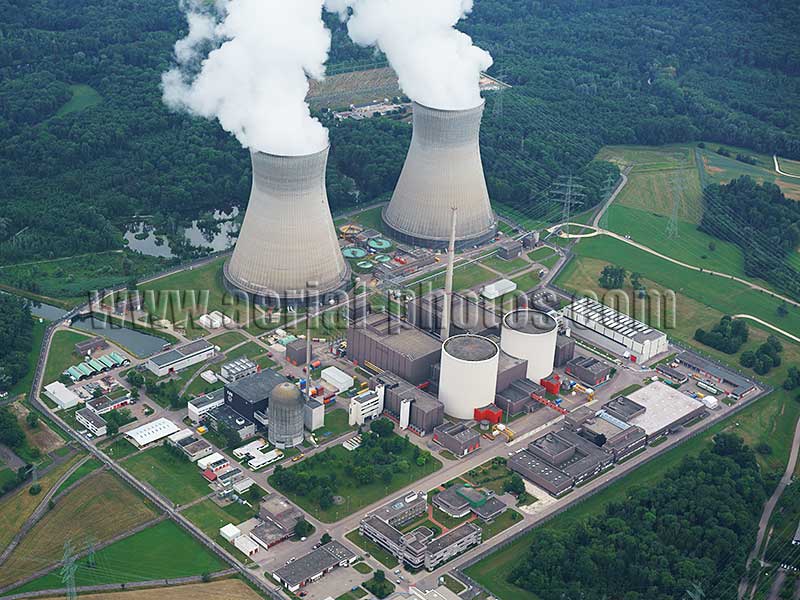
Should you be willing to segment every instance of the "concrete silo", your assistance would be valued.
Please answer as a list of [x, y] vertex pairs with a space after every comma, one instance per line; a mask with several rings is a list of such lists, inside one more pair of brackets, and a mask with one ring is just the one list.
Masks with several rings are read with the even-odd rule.
[[497, 344], [487, 337], [466, 334], [449, 337], [444, 343], [442, 349], [438, 392], [439, 400], [443, 403], [445, 414], [460, 419], [473, 419], [474, 409], [485, 406], [494, 402], [500, 350]]
[[458, 214], [456, 240], [459, 247], [480, 243], [491, 238], [496, 230], [496, 219], [490, 205], [480, 154], [479, 139], [480, 126], [484, 105], [466, 110], [440, 110], [413, 103], [413, 134], [406, 160], [390, 203], [383, 211], [383, 220], [396, 238], [404, 242], [427, 247], [446, 247], [449, 239], [452, 208], [456, 208]]
[[251, 151], [253, 179], [250, 197], [240, 234], [232, 256], [225, 266], [224, 273], [227, 287], [248, 293], [257, 303], [281, 304], [304, 304], [309, 297], [313, 303], [319, 303], [332, 293], [347, 287], [350, 279], [350, 270], [341, 253], [327, 198], [325, 176], [328, 152], [327, 148], [317, 153], [301, 156], [283, 156]]
[[301, 444], [304, 438], [304, 402], [303, 395], [297, 386], [288, 382], [278, 384], [273, 388], [269, 400], [268, 440], [274, 446], [281, 449], [295, 447]]
[[537, 383], [552, 373], [554, 364], [556, 344], [558, 335], [558, 327], [554, 318], [544, 312], [532, 309], [519, 309], [506, 314], [503, 319], [500, 344], [504, 353], [519, 359], [525, 359], [528, 363], [526, 377]]

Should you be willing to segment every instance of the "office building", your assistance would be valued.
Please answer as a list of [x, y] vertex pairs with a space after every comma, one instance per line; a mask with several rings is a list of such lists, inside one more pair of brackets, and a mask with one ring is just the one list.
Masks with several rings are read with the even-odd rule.
[[214, 345], [203, 339], [199, 339], [167, 351], [155, 355], [149, 358], [146, 363], [146, 367], [159, 378], [169, 374], [203, 362], [213, 356], [216, 351]]

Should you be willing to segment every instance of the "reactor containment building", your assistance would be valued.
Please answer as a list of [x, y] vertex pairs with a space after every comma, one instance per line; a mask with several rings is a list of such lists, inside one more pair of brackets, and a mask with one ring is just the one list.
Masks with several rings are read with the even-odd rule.
[[350, 270], [341, 253], [328, 202], [325, 179], [329, 147], [316, 153], [300, 156], [284, 156], [251, 151], [253, 177], [250, 198], [239, 237], [232, 256], [223, 269], [225, 282], [229, 289], [246, 293], [257, 303], [275, 305], [319, 304], [349, 284]]
[[409, 151], [391, 201], [383, 211], [383, 220], [395, 238], [402, 242], [425, 247], [447, 247], [450, 236], [452, 208], [457, 208], [456, 245], [462, 247], [483, 243], [494, 236], [496, 229], [496, 218], [491, 208], [480, 155], [479, 138], [480, 127], [484, 106], [483, 101], [478, 107], [465, 110], [440, 110], [413, 103], [413, 132]]
[[476, 335], [465, 334], [449, 337], [442, 346], [439, 385], [439, 399], [443, 404], [445, 414], [458, 419], [472, 419], [476, 408], [484, 407], [494, 402], [500, 353], [500, 349], [495, 342], [486, 337]]

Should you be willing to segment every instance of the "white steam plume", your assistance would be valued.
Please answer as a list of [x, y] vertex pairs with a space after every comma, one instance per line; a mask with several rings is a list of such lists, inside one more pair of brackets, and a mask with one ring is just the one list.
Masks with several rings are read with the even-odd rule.
[[253, 150], [282, 155], [303, 155], [320, 151], [328, 145], [328, 132], [312, 115], [305, 100], [309, 87], [308, 78], [323, 79], [332, 37], [322, 21], [323, 0], [217, 0], [213, 5], [197, 0], [182, 3], [189, 25], [189, 34], [174, 45], [177, 66], [162, 75], [163, 99], [168, 106], [207, 118], [216, 118], [225, 130], [235, 135], [242, 145]]
[[461, 110], [475, 107], [481, 103], [479, 84], [480, 72], [491, 67], [492, 59], [488, 52], [473, 45], [470, 37], [454, 28], [455, 24], [472, 10], [474, 0], [326, 0], [326, 9], [335, 12], [348, 21], [348, 34], [355, 43], [364, 46], [374, 46], [384, 52], [398, 76], [401, 88], [411, 99], [430, 107], [449, 110]]

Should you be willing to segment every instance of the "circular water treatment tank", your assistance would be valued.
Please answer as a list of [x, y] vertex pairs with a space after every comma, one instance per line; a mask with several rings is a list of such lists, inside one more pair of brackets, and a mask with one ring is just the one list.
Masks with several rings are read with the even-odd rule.
[[554, 318], [544, 312], [532, 309], [519, 309], [506, 314], [503, 319], [500, 344], [503, 351], [507, 354], [519, 359], [528, 360], [526, 377], [534, 382], [538, 382], [552, 373], [554, 364], [558, 327]]
[[384, 263], [388, 262], [392, 259], [389, 255], [383, 254], [379, 254], [374, 256], [374, 260], [379, 263]]
[[343, 249], [342, 252], [345, 258], [352, 259], [357, 259], [364, 258], [367, 253], [365, 249], [354, 246], [350, 246]]
[[500, 349], [496, 343], [486, 337], [466, 334], [449, 337], [443, 344], [442, 350], [439, 385], [439, 399], [443, 403], [445, 414], [460, 419], [473, 419], [475, 409], [494, 403]]
[[392, 245], [390, 241], [383, 238], [374, 238], [368, 241], [369, 247], [375, 250], [385, 250], [389, 249]]
[[374, 268], [374, 264], [370, 261], [360, 261], [356, 263], [356, 266], [359, 270], [366, 271], [370, 270]]

